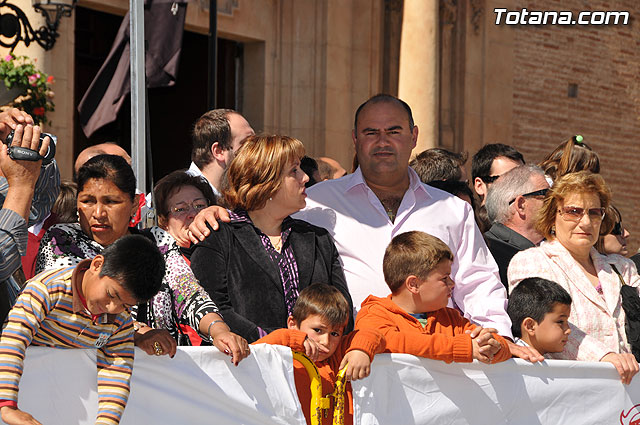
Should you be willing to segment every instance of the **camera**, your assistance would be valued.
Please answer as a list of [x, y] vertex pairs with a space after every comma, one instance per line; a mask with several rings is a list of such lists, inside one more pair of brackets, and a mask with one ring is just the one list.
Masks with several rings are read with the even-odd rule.
[[[42, 165], [49, 164], [54, 159], [56, 148], [57, 137], [48, 133], [41, 133], [37, 151], [32, 149], [18, 146], [11, 146], [14, 135], [14, 130], [12, 130], [3, 142], [9, 146], [8, 152], [10, 157], [15, 160], [21, 160], [38, 161], [42, 159]], [[51, 140], [47, 153], [43, 156], [39, 155], [39, 150], [47, 136], [49, 136]]]

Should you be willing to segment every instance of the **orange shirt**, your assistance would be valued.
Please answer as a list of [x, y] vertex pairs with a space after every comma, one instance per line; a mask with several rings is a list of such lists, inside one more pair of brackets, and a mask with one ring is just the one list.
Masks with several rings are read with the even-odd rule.
[[[315, 362], [322, 380], [322, 392], [323, 398], [333, 392], [336, 378], [342, 359], [348, 352], [356, 349], [364, 351], [373, 360], [374, 355], [381, 352], [384, 348], [384, 339], [378, 331], [371, 329], [367, 330], [355, 331], [343, 336], [340, 344], [332, 356], [321, 362]], [[305, 352], [304, 341], [307, 336], [304, 332], [293, 329], [279, 329], [258, 340], [254, 344], [264, 343], [287, 346], [296, 351]], [[310, 378], [303, 365], [294, 359], [294, 374], [297, 392], [308, 425], [310, 422], [310, 405], [311, 401]], [[351, 385], [347, 382], [346, 391], [347, 399], [345, 405], [345, 424], [353, 424], [353, 407]], [[334, 403], [332, 399], [331, 406], [326, 417], [323, 416], [322, 425], [332, 425]]]
[[[419, 321], [394, 303], [390, 295], [385, 298], [370, 296], [362, 303], [362, 307], [357, 316], [355, 326], [357, 330], [375, 329], [381, 332], [384, 336], [386, 344], [385, 352], [411, 354], [416, 356], [445, 361], [446, 363], [457, 362], [473, 362], [473, 350], [471, 338], [465, 331], [475, 329], [476, 325], [472, 324], [456, 310], [446, 307], [433, 312], [427, 312], [427, 325], [423, 327]], [[509, 359], [511, 355], [506, 340], [501, 336], [493, 334], [494, 338], [503, 346], [494, 357], [492, 363], [500, 362]]]

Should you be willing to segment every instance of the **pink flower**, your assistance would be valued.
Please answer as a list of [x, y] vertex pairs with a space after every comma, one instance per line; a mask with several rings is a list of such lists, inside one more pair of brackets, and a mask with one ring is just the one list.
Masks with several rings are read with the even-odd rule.
[[31, 86], [36, 86], [37, 77], [34, 75], [32, 75], [28, 77], [29, 84], [33, 85]]
[[11, 61], [13, 59], [12, 55], [9, 54], [5, 56], [4, 59], [6, 61]]

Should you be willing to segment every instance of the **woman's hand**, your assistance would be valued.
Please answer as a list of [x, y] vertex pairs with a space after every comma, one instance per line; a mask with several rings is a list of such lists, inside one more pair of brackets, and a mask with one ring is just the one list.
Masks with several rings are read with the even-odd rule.
[[147, 327], [141, 329], [134, 334], [134, 344], [150, 355], [156, 355], [158, 356], [167, 354], [172, 358], [175, 356], [177, 348], [177, 344], [175, 340], [166, 329], [154, 329]]
[[37, 421], [33, 416], [28, 413], [16, 408], [9, 406], [3, 406], [1, 409], [1, 413], [2, 421], [9, 425], [42, 425], [41, 422]]
[[250, 349], [247, 341], [242, 337], [232, 332], [228, 329], [210, 335], [213, 339], [213, 345], [222, 352], [232, 357], [232, 362], [236, 367], [241, 360], [247, 357], [250, 353]]
[[629, 353], [608, 353], [599, 361], [612, 363], [618, 372], [623, 383], [629, 385], [633, 377], [639, 370], [639, 365], [634, 356]]
[[230, 219], [228, 211], [222, 207], [214, 205], [204, 209], [195, 216], [193, 222], [190, 224], [188, 232], [190, 238], [193, 243], [197, 243], [205, 239], [209, 235], [210, 231], [207, 226], [207, 222], [215, 232], [218, 228], [218, 220], [229, 223]]
[[532, 363], [544, 361], [545, 358], [533, 347], [522, 346], [518, 345], [507, 339], [507, 344], [511, 353], [512, 357], [517, 357], [528, 361]]

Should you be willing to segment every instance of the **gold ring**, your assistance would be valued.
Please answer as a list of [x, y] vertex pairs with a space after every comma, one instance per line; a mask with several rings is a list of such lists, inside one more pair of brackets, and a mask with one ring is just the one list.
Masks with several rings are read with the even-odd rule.
[[155, 354], [156, 356], [160, 356], [163, 354], [163, 350], [162, 347], [158, 341], [156, 341], [153, 343], [154, 351], [155, 349]]

